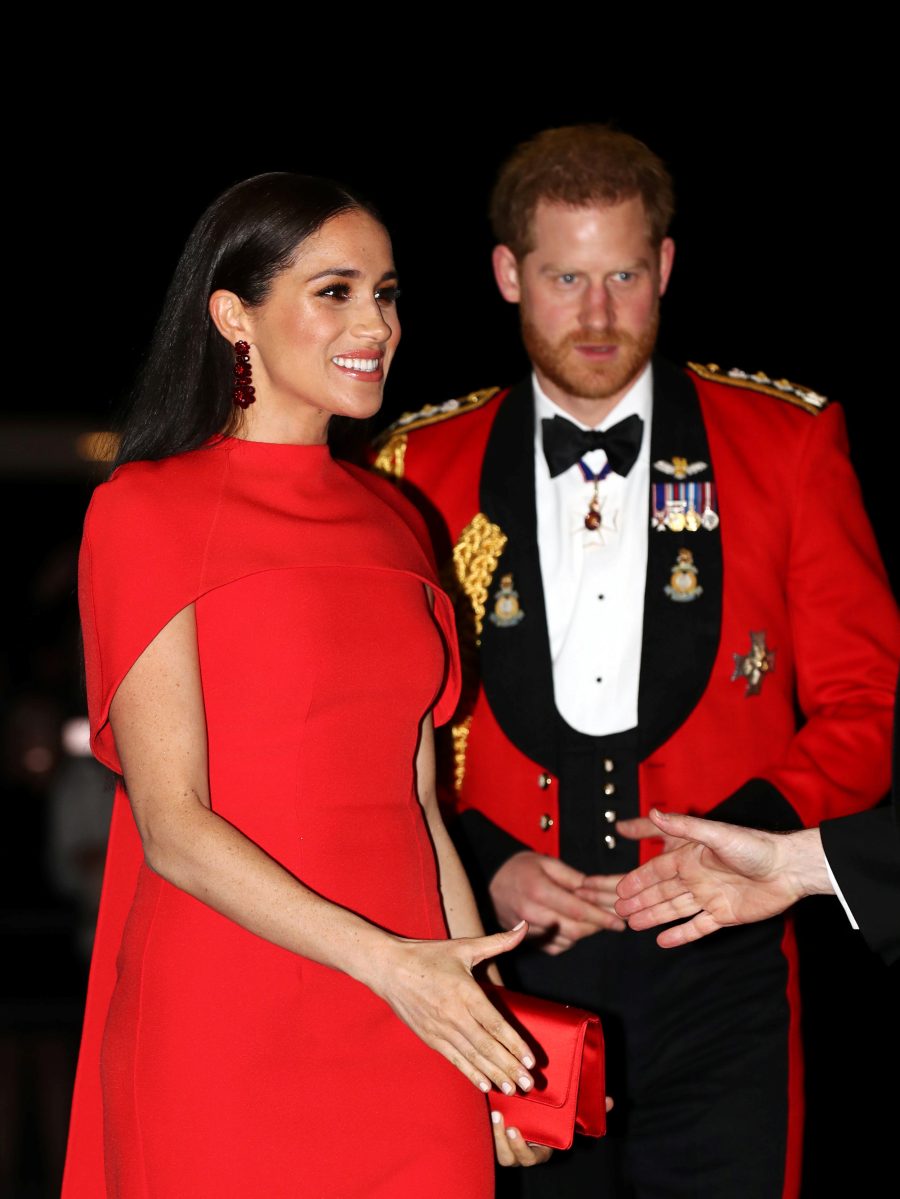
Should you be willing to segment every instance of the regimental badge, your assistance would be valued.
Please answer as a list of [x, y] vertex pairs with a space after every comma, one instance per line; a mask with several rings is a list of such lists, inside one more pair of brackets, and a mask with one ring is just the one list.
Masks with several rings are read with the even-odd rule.
[[677, 480], [681, 480], [707, 469], [708, 464], [701, 461], [690, 463], [686, 458], [674, 455], [671, 461], [659, 460], [653, 463], [654, 468], [667, 475], [673, 476]]
[[672, 531], [676, 533], [705, 531], [712, 532], [719, 524], [715, 482], [653, 483], [651, 527], [658, 532]]
[[763, 679], [767, 673], [774, 671], [776, 651], [767, 649], [765, 631], [754, 632], [750, 631], [751, 648], [749, 654], [734, 653], [734, 671], [731, 677], [731, 682], [742, 678], [747, 680], [745, 697], [756, 695], [760, 693]]
[[520, 606], [518, 593], [514, 588], [513, 575], [508, 573], [501, 576], [499, 590], [495, 592], [493, 610], [489, 615], [489, 620], [497, 627], [512, 627], [521, 622], [525, 615]]
[[676, 563], [672, 567], [669, 583], [664, 589], [669, 598], [676, 602], [688, 602], [694, 600], [703, 594], [703, 588], [699, 583], [697, 567], [694, 563], [691, 551], [682, 547], [678, 552]]

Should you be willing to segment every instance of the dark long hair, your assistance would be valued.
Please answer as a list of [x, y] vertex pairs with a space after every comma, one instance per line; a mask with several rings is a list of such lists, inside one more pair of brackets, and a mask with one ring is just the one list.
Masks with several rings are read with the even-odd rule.
[[119, 428], [120, 440], [114, 467], [130, 461], [156, 459], [193, 449], [217, 433], [234, 431], [238, 415], [232, 401], [233, 350], [214, 326], [208, 311], [209, 296], [218, 289], [233, 291], [250, 307], [263, 302], [275, 277], [290, 266], [298, 246], [332, 217], [358, 208], [381, 220], [372, 205], [330, 180], [279, 171], [256, 176], [233, 186], [212, 203], [194, 227], [175, 270], [147, 356]]

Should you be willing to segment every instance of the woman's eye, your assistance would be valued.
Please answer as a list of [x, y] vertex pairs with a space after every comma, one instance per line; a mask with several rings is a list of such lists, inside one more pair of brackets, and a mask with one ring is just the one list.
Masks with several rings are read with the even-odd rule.
[[316, 295], [331, 298], [342, 300], [350, 299], [350, 289], [347, 283], [334, 283], [322, 288]]
[[398, 285], [389, 285], [377, 289], [374, 294], [377, 302], [383, 306], [391, 306], [396, 303], [401, 293]]

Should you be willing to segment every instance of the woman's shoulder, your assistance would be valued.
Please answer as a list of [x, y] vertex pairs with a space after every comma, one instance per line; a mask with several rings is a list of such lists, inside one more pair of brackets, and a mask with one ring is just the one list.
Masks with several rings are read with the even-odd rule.
[[137, 538], [152, 536], [154, 530], [182, 524], [208, 502], [211, 485], [221, 473], [221, 456], [199, 449], [157, 460], [145, 460], [130, 462], [117, 467], [108, 480], [98, 485], [92, 495], [85, 522], [85, 531], [92, 534], [113, 533], [120, 529]]

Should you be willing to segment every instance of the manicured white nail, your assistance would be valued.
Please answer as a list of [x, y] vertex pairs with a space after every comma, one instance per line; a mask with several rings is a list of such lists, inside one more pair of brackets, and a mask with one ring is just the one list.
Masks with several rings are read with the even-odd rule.
[[531, 1080], [525, 1076], [521, 1076], [518, 1080], [519, 1085], [522, 1090], [529, 1090], [533, 1085]]
[[490, 1091], [490, 1084], [485, 1081], [481, 1081], [478, 1085], [482, 1092], [487, 1093]]
[[515, 1089], [512, 1084], [507, 1081], [502, 1084], [502, 1092], [508, 1095], [513, 1093]]
[[497, 1111], [491, 1111], [491, 1119], [493, 1124], [499, 1124], [501, 1119], [501, 1114]]
[[514, 1140], [518, 1139], [518, 1132], [513, 1128], [509, 1128], [511, 1129], [507, 1129], [507, 1135], [509, 1139]]
[[523, 1057], [523, 1064], [526, 1068], [530, 1069], [534, 1067], [535, 1063], [534, 1059], [530, 1055]]

